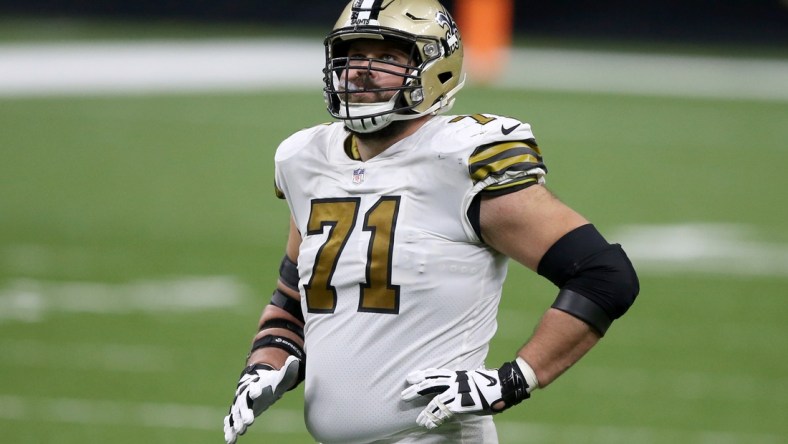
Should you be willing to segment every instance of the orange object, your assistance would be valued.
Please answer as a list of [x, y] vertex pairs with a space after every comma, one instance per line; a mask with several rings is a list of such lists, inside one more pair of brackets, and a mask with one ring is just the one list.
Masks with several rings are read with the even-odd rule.
[[513, 25], [514, 0], [455, 0], [454, 5], [454, 16], [458, 24], [463, 41], [465, 52], [466, 68], [470, 82], [481, 83], [493, 82], [504, 69], [508, 60], [512, 37]]

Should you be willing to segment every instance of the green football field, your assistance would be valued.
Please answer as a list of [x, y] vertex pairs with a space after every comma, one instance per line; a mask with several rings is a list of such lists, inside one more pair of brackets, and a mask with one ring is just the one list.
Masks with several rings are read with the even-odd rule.
[[[222, 418], [228, 406], [258, 316], [274, 285], [287, 231], [287, 205], [274, 197], [272, 156], [279, 141], [295, 130], [328, 120], [319, 90], [270, 93], [33, 98], [0, 98], [0, 441], [7, 443], [222, 443]], [[495, 113], [513, 116], [532, 123], [549, 168], [548, 184], [563, 200], [591, 219], [610, 240], [623, 243], [640, 271], [641, 291], [638, 301], [589, 355], [550, 387], [496, 418], [502, 443], [788, 443], [788, 291], [788, 207], [786, 203], [788, 152], [788, 103], [469, 88], [462, 92], [453, 113]], [[556, 294], [550, 283], [513, 263], [504, 293], [498, 333], [491, 347], [490, 366], [510, 359]], [[261, 416], [240, 443], [310, 443], [302, 418], [302, 388], [298, 388]]]

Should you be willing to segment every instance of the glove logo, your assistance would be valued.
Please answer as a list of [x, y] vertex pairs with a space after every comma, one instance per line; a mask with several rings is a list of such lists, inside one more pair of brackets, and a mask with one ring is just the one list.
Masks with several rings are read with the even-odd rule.
[[481, 376], [486, 379], [486, 380], [490, 383], [486, 386], [491, 387], [496, 385], [498, 381], [492, 377], [480, 372], [474, 372], [477, 374]]

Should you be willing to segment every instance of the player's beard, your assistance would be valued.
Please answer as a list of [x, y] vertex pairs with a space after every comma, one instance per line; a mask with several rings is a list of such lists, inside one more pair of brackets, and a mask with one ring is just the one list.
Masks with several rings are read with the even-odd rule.
[[390, 140], [403, 133], [404, 133], [409, 124], [410, 120], [394, 120], [384, 127], [377, 131], [366, 133], [362, 133], [351, 130], [349, 130], [352, 134], [360, 140], [367, 142], [373, 142]]
[[[382, 129], [368, 133], [362, 133], [350, 130], [359, 140], [368, 141], [384, 141], [397, 136], [402, 133], [407, 125], [405, 121], [400, 121], [394, 120]], [[379, 91], [371, 93], [362, 93], [358, 94], [346, 93], [345, 100], [350, 99], [357, 103], [372, 103], [385, 102], [391, 99], [396, 93], [396, 91]], [[362, 88], [369, 89], [377, 88], [379, 86], [369, 83]], [[357, 85], [355, 88], [351, 86], [350, 90], [357, 88]]]
[[[349, 82], [345, 83], [346, 89], [338, 94], [344, 94], [344, 100], [350, 100], [355, 103], [372, 103], [385, 102], [391, 99], [398, 91], [393, 90], [383, 91], [374, 91], [381, 87], [367, 78], [362, 86]], [[374, 132], [362, 133], [351, 130], [348, 130], [356, 137], [360, 140], [371, 142], [389, 140], [398, 136], [404, 132], [409, 124], [407, 120], [394, 120], [384, 127]], [[365, 90], [373, 90], [373, 91], [364, 93]]]

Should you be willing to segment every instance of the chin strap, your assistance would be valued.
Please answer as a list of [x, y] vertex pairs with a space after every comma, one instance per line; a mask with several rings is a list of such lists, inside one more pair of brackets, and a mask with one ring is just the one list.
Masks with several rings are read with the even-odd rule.
[[466, 75], [463, 75], [461, 82], [446, 94], [442, 96], [428, 109], [418, 114], [396, 114], [393, 116], [393, 120], [404, 120], [417, 118], [429, 114], [439, 114], [447, 112], [452, 108], [455, 102], [455, 98], [454, 97], [460, 89], [465, 85]]
[[455, 87], [442, 97], [426, 110], [420, 113], [410, 114], [389, 113], [373, 117], [350, 118], [346, 114], [370, 115], [393, 110], [397, 95], [387, 102], [379, 103], [366, 103], [350, 104], [342, 103], [339, 110], [340, 116], [347, 128], [352, 131], [360, 133], [369, 133], [377, 131], [384, 128], [394, 121], [409, 120], [415, 119], [427, 115], [444, 113], [449, 111], [454, 106], [456, 93], [465, 85], [466, 75], [463, 75], [462, 79]]

